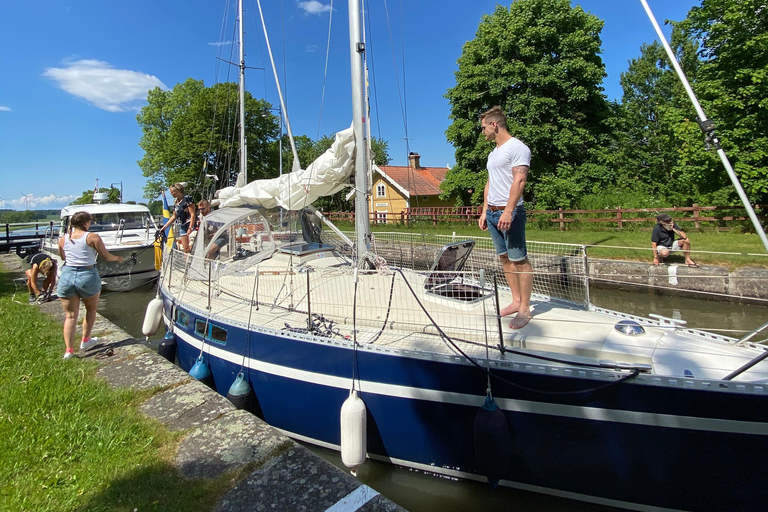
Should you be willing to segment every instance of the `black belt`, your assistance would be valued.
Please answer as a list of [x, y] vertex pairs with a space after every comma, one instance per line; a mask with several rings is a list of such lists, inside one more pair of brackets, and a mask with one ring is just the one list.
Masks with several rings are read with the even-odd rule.
[[65, 265], [68, 267], [75, 270], [86, 270], [94, 268], [95, 265], [83, 266], [77, 266]]

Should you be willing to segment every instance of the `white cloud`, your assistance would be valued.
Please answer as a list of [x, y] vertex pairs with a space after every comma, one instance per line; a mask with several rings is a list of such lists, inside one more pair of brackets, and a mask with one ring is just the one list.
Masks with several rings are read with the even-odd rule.
[[308, 53], [314, 53], [317, 51], [318, 47], [318, 45], [316, 44], [310, 44], [305, 47], [305, 51]]
[[121, 112], [129, 110], [138, 110], [139, 106], [146, 98], [148, 90], [157, 87], [168, 89], [157, 77], [136, 71], [116, 69], [106, 62], [95, 60], [80, 60], [67, 63], [65, 68], [46, 68], [43, 75], [55, 81], [61, 89], [75, 96], [82, 98], [99, 108], [112, 112]]
[[307, 14], [314, 14], [319, 15], [326, 12], [330, 12], [332, 8], [330, 4], [327, 5], [323, 4], [317, 0], [310, 0], [308, 1], [298, 1], [298, 6]]
[[6, 106], [0, 105], [0, 111], [11, 111], [11, 108]]
[[220, 46], [231, 45], [232, 43], [232, 41], [219, 41], [217, 42], [211, 42], [207, 43], [208, 45], [213, 46]]
[[36, 196], [32, 194], [9, 200], [4, 199], [0, 199], [0, 208], [9, 208], [21, 210], [40, 208], [60, 208], [68, 204], [79, 197], [73, 195], [59, 196], [52, 193], [46, 196]]

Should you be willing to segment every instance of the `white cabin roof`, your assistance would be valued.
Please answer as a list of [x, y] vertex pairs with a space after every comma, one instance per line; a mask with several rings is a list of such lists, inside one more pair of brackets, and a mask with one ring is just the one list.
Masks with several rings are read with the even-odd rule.
[[92, 214], [117, 213], [129, 213], [140, 212], [149, 214], [149, 210], [146, 206], [138, 204], [125, 204], [108, 203], [104, 204], [96, 204], [74, 205], [65, 207], [61, 210], [60, 217], [63, 218], [71, 216], [75, 213], [82, 211], [86, 211]]

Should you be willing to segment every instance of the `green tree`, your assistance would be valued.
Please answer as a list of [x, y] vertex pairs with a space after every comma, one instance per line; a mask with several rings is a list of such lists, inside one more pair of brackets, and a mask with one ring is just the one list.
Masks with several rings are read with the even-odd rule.
[[680, 23], [681, 28], [701, 42], [700, 55], [704, 60], [700, 67], [695, 87], [705, 112], [716, 123], [722, 144], [751, 200], [761, 203], [768, 203], [768, 8], [764, 0], [703, 0], [701, 6], [692, 8], [686, 20]]
[[479, 131], [478, 115], [495, 104], [507, 112], [509, 132], [524, 142], [532, 149], [532, 163], [526, 200], [535, 200], [537, 207], [567, 206], [586, 188], [592, 186], [596, 176], [601, 180], [610, 180], [610, 170], [601, 165], [596, 149], [606, 145], [610, 135], [604, 122], [612, 112], [600, 86], [606, 73], [600, 55], [602, 21], [578, 7], [572, 8], [568, 0], [517, 0], [508, 8], [497, 6], [495, 12], [482, 18], [475, 38], [464, 45], [456, 74], [456, 85], [445, 94], [450, 102], [452, 123], [445, 134], [456, 149], [456, 164], [442, 186], [443, 197], [455, 197], [458, 204], [480, 204], [486, 179], [485, 163], [491, 147]]
[[[679, 205], [700, 202], [728, 185], [715, 154], [706, 152], [701, 132], [695, 120], [696, 113], [661, 44], [656, 42], [641, 46], [641, 56], [630, 61], [629, 70], [621, 74], [621, 83], [624, 93], [620, 113], [623, 120], [622, 130], [626, 136], [618, 150], [625, 158], [622, 174], [633, 178], [637, 186], [630, 187], [633, 191], [667, 199], [669, 203]], [[678, 28], [674, 26], [671, 46], [689, 81], [695, 85], [700, 63], [697, 43]]]
[[[99, 188], [99, 192], [103, 193], [107, 193], [108, 197], [104, 203], [120, 203], [120, 190], [111, 186], [110, 188]], [[94, 204], [93, 198], [94, 194], [94, 190], [84, 190], [80, 197], [69, 203], [72, 205]]]
[[[161, 189], [174, 182], [187, 182], [189, 191], [198, 194], [211, 184], [204, 179], [206, 174], [218, 176], [220, 186], [233, 184], [239, 169], [239, 136], [236, 130], [238, 123], [238, 86], [234, 83], [219, 83], [207, 88], [201, 80], [188, 79], [167, 92], [157, 88], [149, 91], [146, 104], [136, 118], [143, 132], [139, 145], [145, 152], [144, 157], [138, 162], [147, 181], [144, 189], [146, 197], [157, 197]], [[278, 134], [278, 119], [270, 112], [271, 106], [268, 102], [254, 98], [246, 91], [245, 106], [246, 115], [245, 124], [247, 143], [248, 180], [273, 177], [278, 174], [274, 141]]]
[[0, 222], [5, 223], [21, 223], [34, 221], [37, 217], [36, 213], [30, 210], [18, 211], [12, 210], [8, 210], [0, 214]]
[[158, 216], [162, 215], [162, 200], [150, 200], [146, 205], [150, 212], [154, 216]]

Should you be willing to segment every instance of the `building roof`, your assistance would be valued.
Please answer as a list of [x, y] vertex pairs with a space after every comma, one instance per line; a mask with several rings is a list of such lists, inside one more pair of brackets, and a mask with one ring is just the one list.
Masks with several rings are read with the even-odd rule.
[[374, 170], [378, 171], [388, 182], [395, 184], [403, 193], [407, 191], [409, 196], [435, 196], [440, 194], [440, 183], [444, 180], [449, 169], [448, 167], [422, 167], [415, 169], [408, 166], [375, 166]]

